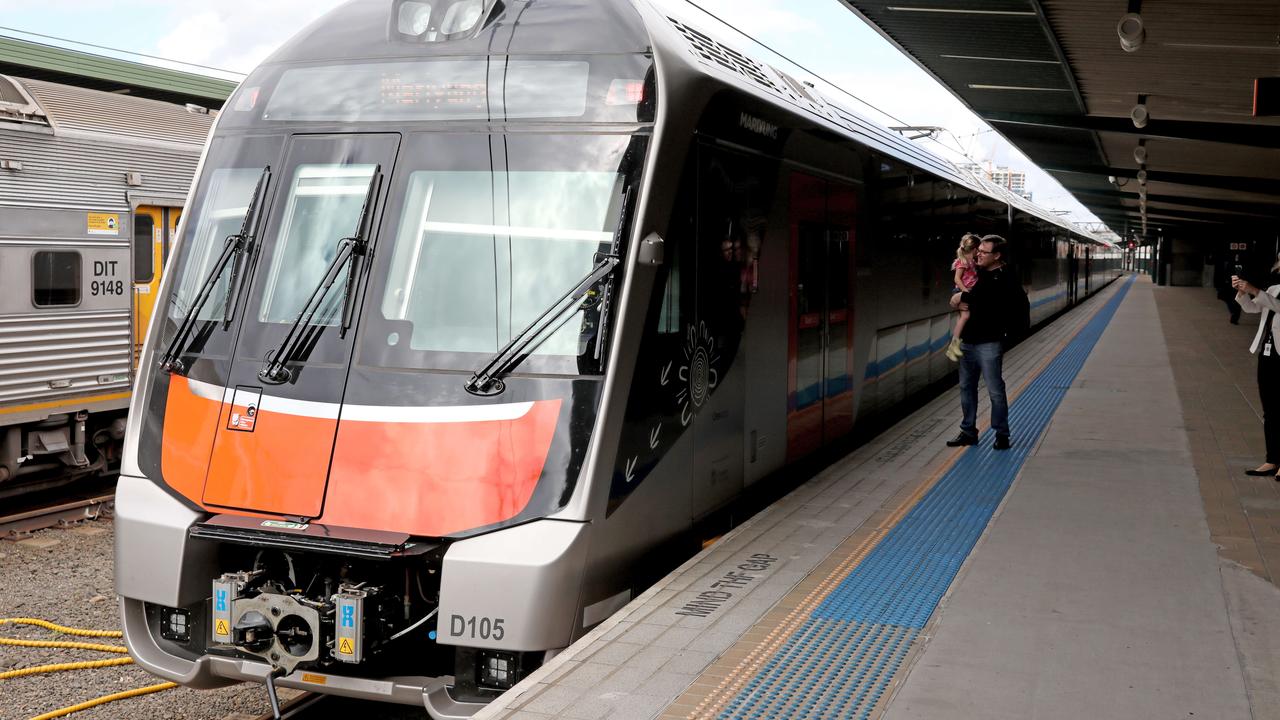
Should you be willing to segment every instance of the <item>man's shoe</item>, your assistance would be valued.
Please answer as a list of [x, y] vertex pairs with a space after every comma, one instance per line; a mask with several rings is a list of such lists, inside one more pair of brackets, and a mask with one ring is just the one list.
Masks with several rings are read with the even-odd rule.
[[946, 444], [949, 447], [973, 446], [978, 444], [978, 440], [977, 436], [969, 435], [962, 432], [952, 439], [947, 441]]
[[998, 436], [993, 445], [993, 449], [998, 450], [1007, 450], [1011, 448], [1011, 439], [1007, 436]]

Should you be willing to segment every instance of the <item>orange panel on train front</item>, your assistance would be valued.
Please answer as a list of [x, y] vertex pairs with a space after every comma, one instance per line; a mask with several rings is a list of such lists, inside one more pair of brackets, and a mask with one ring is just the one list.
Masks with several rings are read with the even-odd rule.
[[295, 401], [263, 395], [258, 388], [236, 388], [231, 402], [223, 405], [203, 496], [204, 504], [268, 513], [312, 518], [322, 512], [331, 451], [337, 424], [338, 404]]
[[322, 523], [355, 527], [372, 527], [428, 536], [441, 536], [502, 522], [515, 516], [526, 507], [541, 476], [556, 428], [561, 399], [509, 404], [431, 408], [393, 408], [345, 407], [334, 450], [332, 474]]

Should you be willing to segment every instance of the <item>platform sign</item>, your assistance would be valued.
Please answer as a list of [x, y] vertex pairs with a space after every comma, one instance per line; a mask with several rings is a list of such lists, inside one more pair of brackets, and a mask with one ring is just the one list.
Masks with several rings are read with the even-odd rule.
[[103, 235], [118, 236], [120, 228], [120, 216], [116, 213], [92, 213], [87, 213], [87, 233], [90, 235]]

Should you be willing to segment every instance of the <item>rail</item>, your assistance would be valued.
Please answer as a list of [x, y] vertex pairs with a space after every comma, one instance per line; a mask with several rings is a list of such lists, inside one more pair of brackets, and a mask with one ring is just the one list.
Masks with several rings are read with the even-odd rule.
[[114, 494], [95, 494], [94, 495], [50, 505], [41, 505], [14, 513], [0, 515], [0, 540], [18, 540], [28, 537], [37, 530], [55, 527], [66, 527], [112, 514], [114, 510]]

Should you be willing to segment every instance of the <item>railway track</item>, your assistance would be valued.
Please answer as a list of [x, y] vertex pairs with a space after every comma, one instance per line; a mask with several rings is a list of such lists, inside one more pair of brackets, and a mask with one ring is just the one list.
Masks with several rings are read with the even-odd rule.
[[53, 527], [66, 527], [102, 517], [108, 517], [114, 512], [114, 493], [99, 491], [70, 499], [63, 497], [52, 502], [38, 503], [14, 512], [0, 514], [0, 540], [18, 540], [28, 537], [35, 531]]

